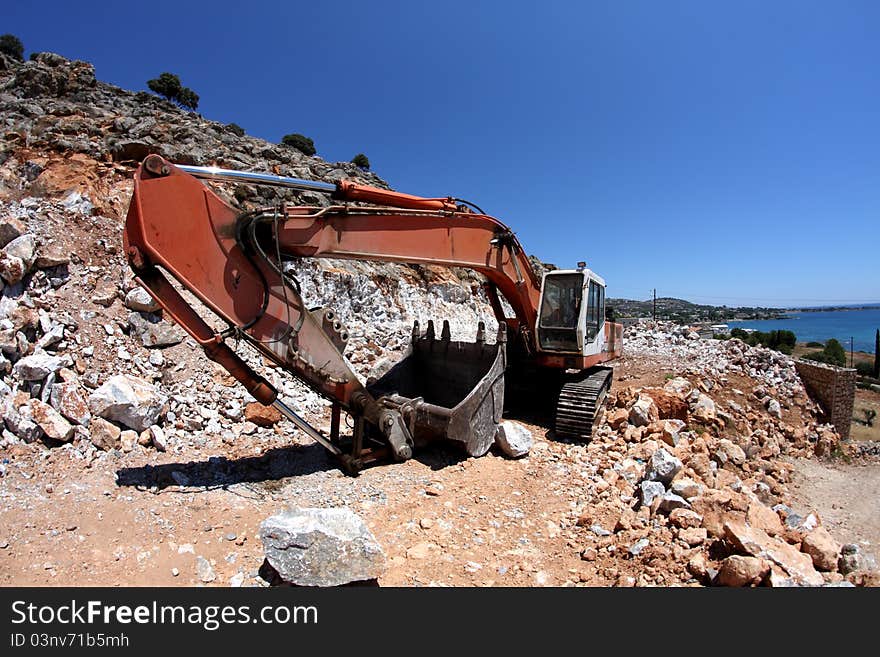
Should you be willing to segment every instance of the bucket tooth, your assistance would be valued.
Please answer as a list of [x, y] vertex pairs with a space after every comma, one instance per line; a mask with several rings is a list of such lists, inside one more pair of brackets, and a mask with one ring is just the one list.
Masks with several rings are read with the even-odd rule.
[[502, 343], [506, 343], [507, 339], [507, 326], [505, 322], [499, 322], [496, 342], [500, 344]]
[[413, 323], [411, 338], [414, 341], [420, 338], [420, 324], [418, 320], [415, 320]]
[[435, 338], [435, 331], [434, 324], [433, 320], [428, 320], [427, 328], [425, 336], [425, 339], [433, 341]]
[[479, 321], [478, 326], [476, 337], [476, 342], [481, 344], [485, 344], [485, 321]]
[[441, 340], [448, 342], [451, 340], [451, 334], [450, 325], [448, 320], [444, 320], [441, 333]]

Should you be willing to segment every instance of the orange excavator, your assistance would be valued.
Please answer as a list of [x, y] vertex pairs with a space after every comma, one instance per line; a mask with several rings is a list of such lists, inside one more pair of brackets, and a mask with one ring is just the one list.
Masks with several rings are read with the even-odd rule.
[[[588, 439], [611, 382], [612, 369], [602, 365], [622, 350], [622, 326], [604, 320], [605, 281], [580, 262], [577, 270], [556, 270], [537, 277], [521, 245], [509, 227], [469, 203], [453, 198], [424, 198], [345, 181], [334, 184], [259, 173], [174, 164], [150, 154], [138, 168], [124, 232], [124, 249], [138, 283], [198, 342], [208, 357], [222, 366], [260, 403], [272, 407], [335, 455], [353, 473], [375, 460], [411, 458], [414, 449], [439, 438], [452, 441], [473, 457], [486, 453], [496, 439], [505, 406], [531, 414], [546, 411], [555, 421], [555, 433], [560, 438]], [[306, 308], [298, 282], [284, 263], [294, 258], [338, 258], [471, 268], [485, 277], [484, 288], [499, 326], [495, 341], [488, 340], [481, 321], [474, 343], [452, 341], [447, 320], [437, 336], [432, 320], [423, 332], [415, 321], [408, 354], [381, 378], [362, 383], [343, 356], [349, 335], [332, 308]], [[277, 390], [229, 345], [244, 342], [332, 402], [330, 434], [324, 434], [278, 397]], [[278, 206], [243, 212], [222, 201], [202, 180], [267, 185], [329, 195], [336, 204], [328, 207]], [[211, 326], [177, 288], [188, 290], [216, 316]], [[351, 435], [340, 435], [341, 412], [353, 418]]]

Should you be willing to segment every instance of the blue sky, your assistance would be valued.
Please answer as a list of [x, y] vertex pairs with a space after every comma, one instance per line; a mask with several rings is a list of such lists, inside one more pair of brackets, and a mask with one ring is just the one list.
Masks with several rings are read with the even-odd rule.
[[326, 2], [39, 2], [6, 0], [0, 31], [18, 34], [28, 51], [49, 50], [95, 63], [98, 78], [131, 89], [144, 89], [146, 80], [169, 69], [201, 95], [200, 113], [208, 118], [241, 124], [250, 134], [274, 141], [290, 131], [307, 134], [327, 160], [349, 160], [357, 151], [367, 153], [375, 171], [399, 190], [428, 196], [453, 195], [471, 200], [512, 226], [529, 252], [566, 268], [582, 259], [607, 279], [609, 296], [677, 296], [704, 303], [779, 305], [880, 301], [880, 37], [880, 3], [870, 1], [604, 2]]

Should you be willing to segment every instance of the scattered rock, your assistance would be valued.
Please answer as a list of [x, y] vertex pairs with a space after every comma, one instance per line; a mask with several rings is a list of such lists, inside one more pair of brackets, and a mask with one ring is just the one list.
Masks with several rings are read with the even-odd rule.
[[167, 400], [153, 384], [133, 376], [123, 374], [114, 376], [90, 395], [88, 402], [91, 412], [95, 415], [121, 423], [134, 430], [140, 432], [155, 424], [164, 412]]
[[126, 294], [124, 302], [125, 306], [132, 310], [142, 312], [151, 313], [159, 310], [160, 306], [146, 290], [139, 286], [135, 286]]
[[504, 454], [510, 458], [519, 458], [528, 454], [532, 447], [533, 441], [532, 434], [526, 427], [519, 423], [506, 420], [502, 420], [499, 425], [495, 438], [496, 443]]
[[91, 417], [86, 396], [77, 382], [73, 382], [55, 383], [51, 388], [50, 401], [51, 405], [69, 421], [81, 425], [88, 425]]
[[810, 557], [800, 552], [794, 547], [778, 539], [772, 538], [762, 530], [750, 527], [740, 521], [732, 520], [724, 523], [725, 538], [736, 550], [749, 556], [759, 557], [775, 564], [784, 570], [792, 580], [801, 585], [814, 586], [820, 586], [824, 584], [824, 579], [814, 568]]
[[838, 558], [842, 547], [833, 538], [824, 527], [820, 526], [807, 533], [803, 538], [801, 544], [801, 551], [809, 555], [812, 559], [814, 565], [817, 569], [827, 571], [833, 571], [837, 569], [838, 565]]
[[285, 581], [302, 586], [336, 586], [356, 581], [377, 579], [385, 570], [384, 552], [361, 519], [347, 508], [318, 509], [317, 508], [293, 509], [271, 516], [261, 524], [260, 533], [268, 561]]
[[756, 586], [766, 577], [771, 567], [764, 559], [748, 556], [732, 555], [723, 560], [715, 581], [716, 585], [732, 587]]
[[642, 506], [651, 507], [655, 499], [662, 497], [665, 493], [665, 488], [662, 483], [654, 481], [642, 481], [640, 485], [640, 494]]
[[49, 438], [64, 442], [69, 441], [73, 435], [74, 427], [51, 406], [37, 399], [31, 399], [29, 402], [31, 418]]
[[655, 451], [651, 457], [645, 476], [646, 480], [651, 481], [657, 481], [668, 485], [681, 470], [683, 466], [682, 462], [664, 449], [662, 448]]
[[201, 555], [196, 557], [196, 569], [199, 580], [204, 583], [209, 583], [216, 580], [216, 575], [209, 561]]
[[659, 414], [656, 406], [651, 398], [647, 396], [640, 396], [639, 398], [630, 410], [628, 415], [629, 423], [637, 427], [641, 426], [645, 426], [659, 419]]
[[73, 364], [68, 356], [53, 356], [43, 352], [39, 352], [22, 358], [17, 361], [13, 367], [13, 375], [20, 380], [29, 381], [41, 381], [53, 373], [64, 367], [69, 367]]
[[115, 425], [99, 417], [91, 419], [89, 427], [90, 439], [93, 444], [100, 449], [107, 451], [121, 447], [120, 439], [121, 429]]
[[269, 428], [280, 422], [282, 418], [281, 413], [271, 406], [265, 406], [257, 402], [251, 402], [245, 408], [245, 419], [250, 422], [259, 426]]

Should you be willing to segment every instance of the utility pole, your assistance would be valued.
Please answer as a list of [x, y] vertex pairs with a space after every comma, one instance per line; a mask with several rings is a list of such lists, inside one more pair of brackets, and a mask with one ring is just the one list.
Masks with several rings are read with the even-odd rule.
[[656, 324], [657, 319], [656, 304], [656, 288], [654, 288], [653, 291], [653, 320]]

